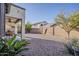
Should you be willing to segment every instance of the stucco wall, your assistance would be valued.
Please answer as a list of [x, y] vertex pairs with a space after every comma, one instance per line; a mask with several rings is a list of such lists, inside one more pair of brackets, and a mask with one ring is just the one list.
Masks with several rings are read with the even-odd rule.
[[46, 31], [46, 35], [53, 35], [53, 28], [51, 27], [43, 27], [43, 33], [44, 35]]
[[[67, 38], [67, 33], [64, 31], [66, 30], [64, 30], [58, 26], [57, 25], [54, 29], [54, 31], [55, 35], [54, 36], [59, 36], [57, 37], [63, 38]], [[79, 31], [73, 30], [70, 32], [70, 38], [79, 38]], [[53, 27], [47, 27], [47, 30], [46, 35], [50, 35], [53, 36], [53, 32]], [[43, 32], [41, 33], [45, 34], [46, 27], [43, 27]]]
[[10, 6], [10, 11], [7, 15], [6, 13], [6, 16], [14, 17], [20, 19], [24, 19], [25, 14], [25, 10], [17, 7], [13, 5]]
[[40, 28], [31, 28], [33, 29], [29, 32], [32, 33], [41, 34]]

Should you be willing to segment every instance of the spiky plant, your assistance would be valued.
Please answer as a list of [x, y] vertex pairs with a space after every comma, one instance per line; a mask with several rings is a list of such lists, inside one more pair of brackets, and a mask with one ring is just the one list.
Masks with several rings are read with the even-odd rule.
[[1, 38], [0, 41], [0, 55], [8, 55], [12, 56], [10, 55], [15, 55], [22, 51], [26, 49], [27, 48], [22, 48], [25, 46], [28, 44], [30, 44], [25, 40], [20, 40], [22, 41], [16, 40], [16, 35], [15, 35], [10, 39], [6, 40]]

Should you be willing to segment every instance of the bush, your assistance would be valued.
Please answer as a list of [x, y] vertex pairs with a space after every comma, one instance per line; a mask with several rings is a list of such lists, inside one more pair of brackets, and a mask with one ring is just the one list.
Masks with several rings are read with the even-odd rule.
[[74, 55], [74, 51], [72, 47], [73, 46], [75, 46], [78, 41], [78, 39], [74, 39], [76, 38], [69, 40], [65, 46], [66, 46], [70, 54]]
[[28, 22], [25, 26], [26, 31], [29, 32], [32, 30], [32, 25], [29, 23]]
[[0, 55], [3, 56], [11, 56], [15, 55], [24, 50], [26, 49], [22, 47], [27, 46], [25, 45], [30, 44], [25, 40], [20, 40], [22, 41], [16, 40], [16, 35], [14, 35], [11, 39], [5, 40], [7, 39], [0, 38]]
[[79, 39], [75, 45], [78, 49], [79, 47]]

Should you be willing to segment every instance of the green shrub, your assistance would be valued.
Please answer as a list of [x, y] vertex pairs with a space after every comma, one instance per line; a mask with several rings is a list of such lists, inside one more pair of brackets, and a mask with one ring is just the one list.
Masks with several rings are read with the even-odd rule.
[[79, 39], [75, 45], [75, 47], [79, 48]]
[[79, 40], [75, 38], [70, 40], [65, 44], [67, 45], [65, 45], [68, 50], [70, 54], [74, 55], [74, 49], [73, 51], [72, 46], [75, 46], [78, 41]]
[[25, 26], [26, 31], [29, 32], [32, 30], [32, 25], [29, 23], [28, 22]]
[[22, 41], [16, 40], [16, 36], [15, 34], [12, 38], [7, 40], [0, 38], [0, 55], [5, 56], [10, 56], [15, 55], [24, 50], [26, 49], [22, 47], [27, 46], [25, 45], [30, 44], [25, 40], [20, 40]]

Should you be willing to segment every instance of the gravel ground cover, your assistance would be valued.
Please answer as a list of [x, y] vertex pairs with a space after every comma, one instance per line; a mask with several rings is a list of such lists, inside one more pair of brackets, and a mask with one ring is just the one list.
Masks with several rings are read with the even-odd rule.
[[25, 48], [29, 48], [29, 50], [21, 51], [23, 52], [19, 53], [19, 55], [26, 56], [70, 56], [70, 55], [67, 50], [65, 46], [64, 47], [64, 43], [56, 41], [50, 40], [41, 39], [37, 38], [28, 38], [31, 40], [28, 40], [31, 44], [25, 47]]

